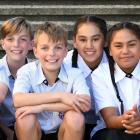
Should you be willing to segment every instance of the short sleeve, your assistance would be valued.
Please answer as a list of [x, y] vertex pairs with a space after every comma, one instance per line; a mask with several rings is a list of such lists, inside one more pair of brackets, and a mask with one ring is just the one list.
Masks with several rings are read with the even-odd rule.
[[4, 66], [0, 66], [0, 83], [4, 84], [8, 86], [9, 86], [9, 82], [7, 74], [6, 75], [6, 70]]
[[78, 94], [85, 94], [90, 96], [89, 89], [86, 83], [86, 81], [82, 72], [78, 69], [79, 70], [77, 75], [75, 77], [73, 83], [73, 93]]
[[23, 67], [19, 69], [17, 73], [17, 77], [15, 81], [13, 93], [14, 94], [18, 92], [23, 93], [29, 93], [31, 89], [30, 72], [29, 74], [29, 70], [28, 72], [27, 67]]

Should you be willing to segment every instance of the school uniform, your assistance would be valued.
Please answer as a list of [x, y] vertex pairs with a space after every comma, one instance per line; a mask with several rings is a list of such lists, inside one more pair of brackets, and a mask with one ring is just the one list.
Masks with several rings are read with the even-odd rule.
[[4, 66], [0, 64], [0, 83], [5, 84], [7, 86], [9, 86], [8, 78], [6, 74], [6, 70]]
[[[94, 88], [93, 90], [92, 83], [90, 86], [89, 84], [87, 85], [91, 87], [88, 88], [92, 90], [90, 90], [91, 100], [91, 105], [92, 103], [91, 111], [90, 111], [86, 113], [85, 112], [86, 123], [91, 124], [96, 124], [97, 118], [97, 116], [95, 114], [95, 108], [93, 96]], [[86, 80], [89, 80], [88, 77], [90, 75], [95, 72], [91, 70], [80, 55], [78, 53], [78, 61], [77, 59], [78, 68], [82, 71], [84, 76]], [[66, 62], [71, 68], [72, 66], [72, 60], [73, 50], [69, 51], [65, 59], [64, 60], [65, 64]], [[107, 61], [107, 58], [105, 53], [104, 51], [102, 59], [99, 65]]]
[[[36, 93], [40, 94], [46, 92], [52, 93], [61, 92], [65, 94], [70, 92], [76, 94], [86, 94], [90, 96], [88, 87], [87, 86], [84, 78], [82, 74], [82, 72], [77, 69], [73, 68], [70, 69], [67, 65], [63, 63], [61, 66], [56, 83], [55, 82], [52, 86], [48, 85], [47, 80], [43, 73], [41, 65], [41, 64], [38, 60], [34, 62], [32, 62], [24, 66], [20, 69], [19, 69], [17, 73], [17, 78], [14, 87], [14, 93], [18, 92], [25, 93]], [[55, 133], [58, 129], [59, 125], [61, 124], [62, 120], [60, 116], [59, 112], [49, 112], [46, 111], [42, 112], [37, 115], [41, 128], [44, 132], [46, 134]]]
[[[106, 107], [114, 107], [118, 109], [118, 115], [121, 115], [121, 104], [116, 95], [116, 92], [111, 79], [109, 67], [108, 63], [103, 63], [96, 69], [92, 75], [92, 79], [94, 91], [94, 95], [96, 107], [96, 111], [99, 115], [100, 116], [100, 120], [97, 123], [97, 125], [93, 130], [91, 134], [92, 137], [97, 131], [98, 131], [104, 128], [106, 128], [105, 122], [104, 121], [100, 114], [100, 110], [101, 110]], [[132, 73], [132, 77], [126, 76], [126, 75], [120, 68], [116, 63], [115, 66], [115, 73], [114, 71], [115, 82], [119, 91], [119, 93], [120, 97], [123, 102], [124, 110], [124, 112], [128, 111], [128, 110], [133, 108], [134, 105], [138, 102], [138, 98], [140, 89], [140, 63], [139, 61], [136, 67]]]
[[[1, 103], [0, 110], [1, 110], [0, 113], [0, 121], [5, 125], [8, 127], [12, 127], [12, 130], [15, 122], [15, 108], [13, 106], [13, 101], [12, 96], [14, 84], [15, 80], [13, 76], [12, 76], [9, 68], [7, 63], [6, 56], [6, 55], [1, 59], [0, 60], [0, 66], [1, 64], [4, 68], [5, 66], [5, 73], [4, 77], [7, 77], [8, 79], [8, 84], [9, 90], [7, 94], [6, 98], [2, 104]], [[28, 58], [27, 62], [31, 61]]]
[[[79, 69], [82, 71], [84, 76], [86, 80], [86, 82], [90, 90], [91, 102], [91, 110], [88, 112], [84, 113], [86, 122], [86, 128], [85, 139], [89, 139], [88, 136], [92, 128], [95, 126], [98, 119], [98, 117], [95, 112], [95, 105], [93, 96], [94, 90], [94, 89], [91, 83], [92, 83], [91, 74], [95, 72], [91, 70], [80, 55], [78, 54], [77, 64]], [[72, 60], [73, 50], [69, 51], [65, 59], [64, 58], [64, 62], [68, 64], [71, 68], [72, 66]], [[99, 65], [108, 61], [106, 56], [105, 52], [103, 52], [103, 56], [101, 61]]]

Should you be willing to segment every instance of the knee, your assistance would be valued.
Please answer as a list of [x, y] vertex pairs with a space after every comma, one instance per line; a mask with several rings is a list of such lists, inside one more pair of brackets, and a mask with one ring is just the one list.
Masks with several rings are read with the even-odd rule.
[[37, 120], [35, 115], [31, 114], [31, 115], [24, 116], [23, 118], [17, 118], [16, 121], [16, 128], [20, 129], [21, 131], [21, 129], [27, 131], [28, 131], [36, 127], [37, 127]]
[[73, 111], [70, 111], [66, 112], [66, 113], [64, 117], [64, 122], [67, 126], [73, 130], [77, 131], [81, 131], [84, 127], [85, 122], [84, 117], [82, 113], [80, 113]]

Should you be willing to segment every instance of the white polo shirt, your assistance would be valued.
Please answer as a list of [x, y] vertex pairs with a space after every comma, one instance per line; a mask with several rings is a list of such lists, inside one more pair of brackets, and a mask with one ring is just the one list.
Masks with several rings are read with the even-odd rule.
[[[77, 69], [73, 68], [69, 68], [66, 64], [62, 64], [61, 67], [58, 77], [60, 79], [52, 86], [47, 86], [42, 82], [46, 79], [43, 73], [41, 65], [39, 61], [37, 59], [37, 61], [27, 64], [20, 69], [17, 74], [17, 77], [14, 88], [14, 93], [18, 92], [27, 93], [33, 92], [34, 93], [40, 93], [40, 94], [44, 92], [52, 92], [52, 94], [58, 91], [59, 92], [69, 93], [71, 92], [75, 94], [85, 94], [90, 95], [89, 92], [89, 90], [86, 84], [86, 82], [81, 71]], [[56, 132], [62, 120], [60, 119], [58, 115], [60, 113], [56, 112], [48, 112], [46, 111], [39, 114], [38, 113], [38, 118], [40, 123], [41, 129], [47, 134]]]
[[[94, 91], [95, 89], [94, 95], [96, 106], [97, 107], [96, 110], [99, 115], [100, 115], [99, 111], [104, 108], [107, 107], [114, 107], [118, 108], [118, 115], [121, 114], [120, 103], [116, 95], [116, 92], [112, 83], [111, 77], [110, 74], [109, 67], [108, 63], [104, 63], [94, 71], [94, 74], [92, 74], [93, 83]], [[133, 107], [138, 101], [139, 94], [140, 88], [140, 62], [139, 62], [134, 70], [132, 74], [133, 75], [132, 78], [128, 78], [124, 75], [127, 75], [121, 70], [117, 64], [115, 66], [115, 72], [114, 77], [115, 75], [115, 81], [117, 85], [119, 92], [120, 98], [122, 99], [124, 107], [124, 112], [127, 111]], [[104, 122], [101, 116], [100, 117], [101, 120], [99, 120], [97, 125], [93, 130], [91, 134], [92, 135], [97, 131], [101, 129], [106, 127]]]
[[4, 66], [1, 64], [0, 65], [0, 83], [5, 84], [8, 88], [9, 85], [8, 78], [6, 74], [6, 70]]
[[[6, 98], [2, 104], [1, 103], [0, 110], [1, 110], [0, 113], [0, 121], [6, 125], [7, 126], [13, 126], [15, 122], [15, 108], [13, 106], [13, 101], [12, 96], [14, 84], [15, 80], [13, 76], [12, 76], [8, 66], [6, 58], [8, 56], [6, 55], [1, 59], [0, 60], [0, 65], [3, 65], [5, 68], [5, 73], [6, 71], [5, 75], [8, 79], [8, 84], [9, 90], [7, 94]], [[29, 62], [32, 60], [28, 59], [26, 60]]]
[[[92, 84], [88, 84], [88, 86], [90, 89], [91, 101], [92, 99], [91, 104], [92, 106], [90, 111], [83, 114], [85, 114], [86, 123], [91, 124], [96, 124], [98, 118], [95, 113], [95, 106], [93, 97], [94, 87], [93, 89]], [[91, 70], [80, 55], [78, 54], [77, 64], [79, 69], [82, 71], [86, 80], [89, 80], [88, 77], [91, 73], [93, 73], [95, 72]], [[69, 51], [65, 59], [64, 60], [65, 64], [66, 62], [71, 68], [72, 66], [72, 60], [73, 50]], [[103, 63], [107, 62], [107, 58], [105, 52], [103, 52], [103, 56], [101, 61], [99, 65]]]

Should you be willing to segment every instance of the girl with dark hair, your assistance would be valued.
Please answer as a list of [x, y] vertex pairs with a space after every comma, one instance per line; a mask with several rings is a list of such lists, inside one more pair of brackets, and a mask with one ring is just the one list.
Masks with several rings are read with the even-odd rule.
[[136, 108], [136, 103], [138, 102], [138, 98], [140, 89], [140, 60], [139, 62], [140, 56], [140, 27], [134, 23], [126, 22], [122, 22], [124, 23], [119, 23], [113, 26], [108, 32], [107, 39], [108, 50], [109, 66], [106, 62], [96, 69], [96, 73], [92, 73], [93, 81], [94, 95], [96, 106], [97, 111], [100, 115], [100, 120], [95, 128], [92, 132], [92, 136], [93, 134], [92, 140], [133, 140], [131, 139], [140, 140], [140, 115]]
[[106, 36], [107, 30], [106, 22], [102, 19], [98, 17], [92, 16], [81, 16], [77, 21], [74, 26], [73, 38], [74, 50], [69, 51], [67, 57], [65, 58], [65, 62], [71, 66], [69, 67], [76, 67], [82, 70], [88, 86], [90, 90], [91, 98], [91, 104], [92, 106], [90, 111], [85, 113], [85, 123], [86, 121], [85, 130], [85, 140], [89, 140], [90, 138], [90, 133], [96, 124], [98, 118], [95, 114], [95, 106], [93, 96], [93, 91], [91, 79], [91, 73], [93, 73], [96, 68], [101, 64], [99, 63], [103, 63], [107, 61], [106, 55], [103, 49], [105, 45]]

